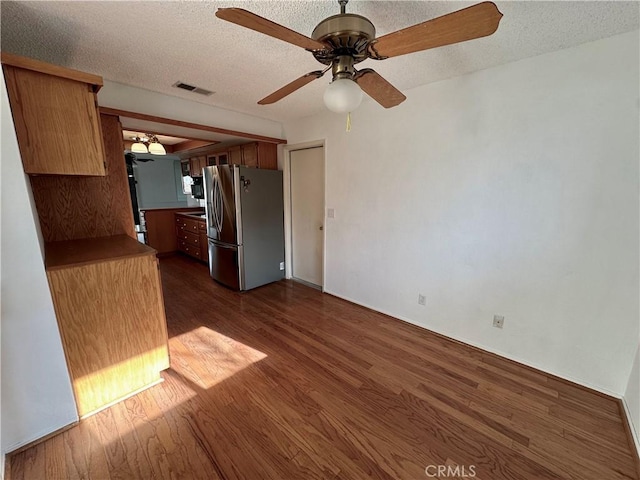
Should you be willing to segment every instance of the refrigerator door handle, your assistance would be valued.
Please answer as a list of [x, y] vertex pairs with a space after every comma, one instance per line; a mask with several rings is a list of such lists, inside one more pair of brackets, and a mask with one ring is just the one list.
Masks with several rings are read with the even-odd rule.
[[212, 213], [214, 224], [214, 226], [219, 233], [221, 229], [220, 210], [220, 190], [218, 180], [216, 177], [213, 177], [212, 182]]
[[210, 240], [210, 242], [213, 246], [214, 245], [219, 248], [229, 249], [233, 250], [237, 250], [238, 248], [238, 246], [236, 245], [226, 244], [215, 242]]
[[219, 178], [217, 176], [215, 179], [215, 197], [216, 203], [214, 208], [216, 217], [216, 227], [219, 233], [223, 229], [223, 203], [221, 187], [219, 182]]
[[213, 186], [212, 184], [210, 192], [206, 192], [209, 194], [209, 198], [207, 200], [207, 207], [206, 211], [207, 215], [207, 228], [211, 228], [215, 226], [214, 219], [214, 206], [213, 208], [214, 203]]
[[218, 205], [217, 186], [217, 182], [215, 176], [212, 180], [212, 214], [214, 222], [214, 226], [219, 232], [219, 225], [217, 211]]

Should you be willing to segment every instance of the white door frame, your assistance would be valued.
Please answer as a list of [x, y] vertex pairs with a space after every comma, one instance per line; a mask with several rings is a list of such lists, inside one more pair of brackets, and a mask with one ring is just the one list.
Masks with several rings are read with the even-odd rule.
[[323, 240], [322, 252], [323, 256], [322, 263], [322, 276], [323, 280], [322, 291], [324, 291], [326, 255], [326, 183], [327, 179], [326, 170], [326, 150], [325, 139], [291, 145], [285, 145], [283, 149], [283, 176], [284, 198], [284, 215], [285, 237], [285, 278], [292, 279], [292, 216], [291, 193], [291, 152], [301, 150], [319, 147], [323, 148], [324, 177], [323, 194], [323, 232], [322, 236]]

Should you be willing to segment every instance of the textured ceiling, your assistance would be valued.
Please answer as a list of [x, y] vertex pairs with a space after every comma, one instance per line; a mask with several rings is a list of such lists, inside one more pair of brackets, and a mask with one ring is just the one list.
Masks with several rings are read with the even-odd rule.
[[[2, 1], [0, 5], [2, 50], [101, 75], [106, 79], [269, 119], [282, 121], [314, 114], [323, 110], [322, 94], [330, 79], [328, 74], [272, 106], [257, 106], [258, 100], [296, 78], [320, 66], [309, 53], [300, 48], [220, 20], [214, 14], [218, 7], [242, 7], [306, 35], [325, 17], [339, 13], [337, 1], [239, 1], [179, 2], [26, 1], [22, 2]], [[369, 59], [359, 66], [374, 68], [400, 90], [479, 70], [637, 29], [639, 24], [640, 2], [532, 2], [497, 2], [504, 16], [496, 33], [489, 37], [378, 62]], [[375, 24], [378, 36], [463, 8], [476, 2], [388, 1], [356, 1], [348, 3], [347, 11], [366, 16]], [[171, 86], [178, 80], [217, 92], [209, 98], [180, 90]]]

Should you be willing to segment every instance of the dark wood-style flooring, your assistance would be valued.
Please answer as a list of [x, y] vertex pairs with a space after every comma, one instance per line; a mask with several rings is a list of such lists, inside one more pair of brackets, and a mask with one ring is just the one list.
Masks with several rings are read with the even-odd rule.
[[[87, 419], [76, 426], [10, 458], [11, 479], [271, 479], [382, 479], [473, 478], [486, 480], [551, 479], [609, 480], [638, 478], [617, 401], [481, 351], [286, 280], [239, 295], [210, 281], [206, 267], [180, 255], [161, 260], [166, 309], [170, 336], [171, 368], [162, 375], [166, 381]], [[439, 465], [449, 466], [458, 476], [433, 476]]]

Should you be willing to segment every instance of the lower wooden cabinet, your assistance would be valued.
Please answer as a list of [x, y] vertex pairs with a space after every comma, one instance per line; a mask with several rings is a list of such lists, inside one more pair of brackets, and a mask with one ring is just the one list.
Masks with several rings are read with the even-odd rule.
[[113, 237], [48, 243], [45, 250], [46, 270], [79, 415], [83, 418], [160, 380], [160, 372], [169, 367], [168, 342], [166, 322], [159, 270], [154, 250], [124, 235]]
[[184, 214], [175, 214], [176, 230], [176, 236], [178, 244], [178, 249], [184, 253], [203, 262], [208, 263], [208, 241], [206, 233], [206, 222], [204, 218], [198, 218]]
[[207, 232], [206, 221], [199, 221], [199, 231], [201, 254], [201, 259], [208, 264], [208, 241]]
[[141, 209], [144, 219], [146, 230], [146, 243], [152, 248], [156, 250], [159, 255], [163, 255], [176, 252], [180, 247], [177, 241], [175, 228], [176, 222], [176, 218], [175, 213], [181, 211], [192, 211], [190, 212], [201, 211], [196, 207], [192, 208], [177, 208]]

